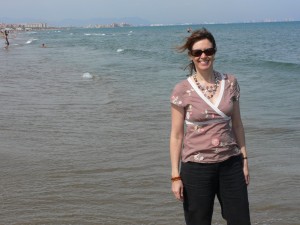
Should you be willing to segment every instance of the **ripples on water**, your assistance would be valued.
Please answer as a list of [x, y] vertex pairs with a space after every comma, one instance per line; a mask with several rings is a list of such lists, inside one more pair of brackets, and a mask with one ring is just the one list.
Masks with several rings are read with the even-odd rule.
[[[143, 28], [88, 30], [69, 30], [18, 34], [10, 50], [0, 50], [1, 107], [0, 112], [0, 166], [1, 170], [0, 199], [0, 224], [101, 224], [105, 225], [126, 224], [138, 225], [147, 224], [184, 224], [181, 204], [175, 201], [170, 191], [168, 141], [170, 122], [169, 95], [174, 84], [185, 77], [186, 72], [181, 70], [187, 63], [184, 56], [176, 53], [173, 48], [182, 41], [185, 35], [185, 27]], [[298, 100], [299, 49], [284, 56], [267, 53], [288, 48], [290, 46], [273, 46], [272, 42], [284, 43], [291, 42], [279, 37], [275, 40], [268, 38], [279, 30], [294, 31], [300, 23], [268, 25], [263, 24], [235, 25], [212, 25], [208, 27], [216, 36], [218, 47], [217, 70], [237, 74], [242, 90], [242, 110], [248, 143], [252, 181], [249, 190], [253, 224], [268, 225], [286, 225], [299, 224], [299, 174], [299, 131]], [[213, 225], [225, 224], [220, 217], [220, 209], [217, 202]], [[259, 41], [249, 41], [249, 34], [255, 32], [260, 37]], [[44, 42], [49, 48], [38, 48]], [[266, 32], [259, 32], [266, 27], [270, 29]], [[88, 72], [92, 77], [82, 76]], [[260, 55], [262, 47], [267, 48]]]

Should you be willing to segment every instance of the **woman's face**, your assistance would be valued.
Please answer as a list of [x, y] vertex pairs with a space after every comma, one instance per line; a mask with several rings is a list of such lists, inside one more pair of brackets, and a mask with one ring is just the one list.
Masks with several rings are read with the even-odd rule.
[[[193, 45], [192, 50], [190, 54], [190, 59], [194, 62], [195, 68], [196, 66], [197, 71], [208, 71], [213, 69], [213, 63], [215, 56], [215, 50], [213, 49], [213, 45], [208, 39], [205, 39], [198, 41]], [[206, 53], [202, 51], [205, 51], [203, 50], [207, 50]], [[201, 50], [201, 51], [197, 51], [197, 50]]]

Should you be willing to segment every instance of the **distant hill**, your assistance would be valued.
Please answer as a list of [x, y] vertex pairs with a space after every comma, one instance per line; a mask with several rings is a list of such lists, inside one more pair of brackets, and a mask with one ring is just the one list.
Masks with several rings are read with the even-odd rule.
[[90, 25], [102, 24], [123, 23], [127, 23], [136, 26], [149, 25], [152, 24], [148, 21], [144, 19], [136, 17], [114, 18], [102, 18], [80, 19], [66, 19], [58, 21], [52, 21], [44, 19], [26, 18], [21, 18], [17, 19], [13, 18], [0, 17], [0, 23], [36, 23], [38, 22], [43, 23], [47, 23], [49, 27], [50, 26], [81, 26], [79, 27]]

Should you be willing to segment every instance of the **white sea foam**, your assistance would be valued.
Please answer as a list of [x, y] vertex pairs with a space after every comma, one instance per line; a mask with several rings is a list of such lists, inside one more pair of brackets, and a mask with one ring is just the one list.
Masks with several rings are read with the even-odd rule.
[[106, 34], [104, 33], [86, 33], [83, 35], [88, 36], [106, 36]]
[[123, 49], [117, 49], [117, 52], [123, 52], [125, 50]]
[[30, 44], [35, 41], [39, 39], [29, 39], [26, 43], [26, 44]]
[[93, 75], [88, 72], [84, 73], [83, 72], [82, 78], [91, 79], [95, 78], [94, 77]]

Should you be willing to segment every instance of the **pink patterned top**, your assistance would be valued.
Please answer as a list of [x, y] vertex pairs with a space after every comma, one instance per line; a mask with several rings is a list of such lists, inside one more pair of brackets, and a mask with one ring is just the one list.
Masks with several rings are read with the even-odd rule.
[[241, 154], [231, 127], [231, 118], [233, 107], [233, 101], [238, 101], [240, 93], [239, 86], [236, 78], [232, 75], [221, 74], [217, 72], [215, 73], [222, 79], [220, 82], [220, 90], [218, 98], [215, 104], [211, 103], [202, 93], [191, 79], [191, 77], [178, 83], [173, 90], [171, 97], [171, 103], [180, 107], [183, 107], [185, 111], [185, 122], [186, 126], [181, 157], [183, 162], [215, 163], [223, 161], [234, 155], [238, 155]]

